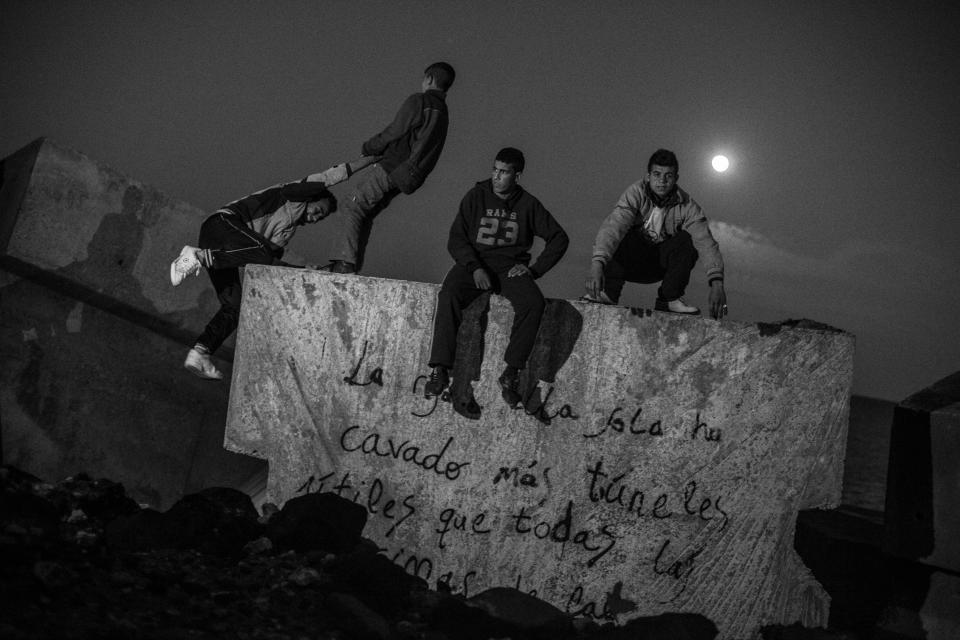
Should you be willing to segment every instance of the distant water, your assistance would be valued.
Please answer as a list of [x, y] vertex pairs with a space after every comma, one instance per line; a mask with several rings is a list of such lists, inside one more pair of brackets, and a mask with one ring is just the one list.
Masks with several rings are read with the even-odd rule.
[[888, 460], [889, 456], [890, 435], [894, 409], [898, 403], [853, 395], [851, 399], [850, 418], [841, 503], [845, 505], [880, 513], [884, 512]]

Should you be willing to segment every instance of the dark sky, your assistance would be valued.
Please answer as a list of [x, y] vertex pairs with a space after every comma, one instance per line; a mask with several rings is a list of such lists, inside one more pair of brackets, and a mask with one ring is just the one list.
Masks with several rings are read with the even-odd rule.
[[[405, 96], [418, 90], [424, 66], [443, 59], [457, 67], [458, 79], [448, 97], [452, 128], [438, 167], [417, 194], [399, 197], [374, 226], [366, 274], [439, 283], [452, 261], [445, 249], [446, 233], [461, 197], [475, 181], [485, 179], [498, 148], [517, 145], [528, 156], [521, 182], [551, 210], [573, 239], [565, 259], [540, 282], [548, 297], [579, 297], [596, 229], [626, 186], [643, 176], [648, 155], [659, 146], [672, 149], [680, 156], [680, 184], [704, 207], [725, 256], [731, 319], [746, 322], [807, 318], [845, 329], [858, 337], [854, 393], [896, 401], [959, 369], [960, 265], [960, 9], [948, 2], [670, 2], [339, 2], [49, 2], [0, 0], [0, 155], [5, 156], [42, 135], [208, 211], [246, 193], [356, 157], [361, 143], [388, 123]], [[290, 249], [307, 261], [326, 262], [333, 224], [327, 222], [302, 230]], [[651, 308], [656, 288], [632, 286], [621, 302]], [[707, 286], [698, 265], [687, 300], [705, 307]], [[714, 173], [709, 160], [719, 151], [731, 157], [730, 171]]]

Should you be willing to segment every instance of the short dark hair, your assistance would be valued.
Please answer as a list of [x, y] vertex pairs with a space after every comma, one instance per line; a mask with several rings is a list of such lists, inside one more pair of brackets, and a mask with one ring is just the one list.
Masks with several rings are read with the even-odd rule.
[[647, 170], [648, 174], [651, 170], [653, 165], [657, 165], [667, 167], [673, 167], [675, 172], [679, 173], [679, 164], [676, 155], [671, 151], [661, 148], [652, 154], [648, 162]]
[[322, 200], [328, 200], [330, 204], [328, 211], [329, 215], [337, 211], [338, 205], [337, 200], [333, 193], [328, 190], [324, 189], [311, 199], [311, 202], [316, 202]]
[[453, 84], [456, 75], [455, 71], [451, 65], [445, 62], [436, 62], [427, 67], [424, 71], [424, 75], [432, 78], [437, 87], [446, 92]]
[[525, 159], [523, 153], [518, 149], [511, 147], [507, 147], [500, 150], [495, 157], [495, 161], [499, 161], [511, 165], [515, 172], [520, 173], [524, 170], [525, 164]]

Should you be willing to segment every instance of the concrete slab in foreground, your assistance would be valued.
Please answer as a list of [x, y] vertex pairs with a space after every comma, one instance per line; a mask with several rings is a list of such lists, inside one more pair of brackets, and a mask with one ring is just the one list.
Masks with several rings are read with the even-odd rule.
[[[502, 400], [496, 384], [512, 316], [509, 304], [494, 295], [484, 321], [482, 303], [473, 307], [463, 330], [452, 398], [441, 402], [422, 398], [437, 285], [251, 266], [247, 273], [226, 433], [227, 448], [269, 460], [268, 494], [278, 503], [307, 491], [333, 491], [366, 507], [370, 515], [366, 532], [392, 560], [424, 578], [470, 594], [495, 585], [511, 585], [536, 594], [570, 613], [617, 621], [669, 611], [699, 612], [716, 622], [723, 638], [755, 637], [763, 624], [801, 622], [809, 626], [826, 625], [830, 599], [792, 550], [797, 509], [835, 506], [839, 503], [855, 340], [843, 332], [711, 321], [640, 310], [552, 300], [523, 384], [527, 407], [511, 411]], [[473, 399], [481, 415], [475, 421], [457, 413]]]
[[919, 561], [960, 574], [960, 511], [956, 508], [960, 501], [960, 467], [956, 464], [960, 455], [960, 372], [957, 372], [910, 396], [896, 407], [892, 426], [886, 502], [885, 547], [889, 553]]
[[195, 378], [180, 367], [187, 350], [219, 304], [207, 278], [190, 278], [176, 289], [170, 286], [168, 267], [183, 245], [194, 240], [206, 213], [80, 153], [40, 139], [0, 161], [0, 450], [3, 461], [52, 482], [82, 472], [119, 481], [136, 500], [164, 510], [185, 494], [210, 486], [230, 486], [251, 490], [265, 466], [262, 461], [223, 452], [222, 441], [228, 389]]

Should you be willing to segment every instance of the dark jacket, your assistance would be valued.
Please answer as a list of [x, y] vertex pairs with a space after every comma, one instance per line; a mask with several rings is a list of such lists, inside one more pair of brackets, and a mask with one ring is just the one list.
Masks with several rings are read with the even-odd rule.
[[218, 211], [234, 216], [261, 238], [266, 240], [268, 247], [275, 250], [286, 246], [300, 224], [308, 202], [312, 201], [327, 188], [322, 182], [308, 182], [302, 181], [275, 185], [259, 191], [221, 207]]
[[546, 242], [543, 250], [530, 268], [535, 278], [542, 276], [562, 258], [568, 246], [568, 236], [553, 217], [536, 198], [518, 186], [509, 199], [503, 200], [494, 193], [491, 179], [477, 183], [463, 198], [449, 234], [448, 249], [457, 263], [472, 271], [480, 266], [501, 274], [517, 264], [528, 264], [534, 237], [540, 237]]
[[445, 143], [449, 122], [444, 92], [432, 89], [422, 93], [414, 94], [407, 98], [397, 113], [392, 123], [362, 145], [362, 155], [382, 156], [380, 163], [393, 182], [403, 193], [410, 194], [418, 189], [435, 166]]

